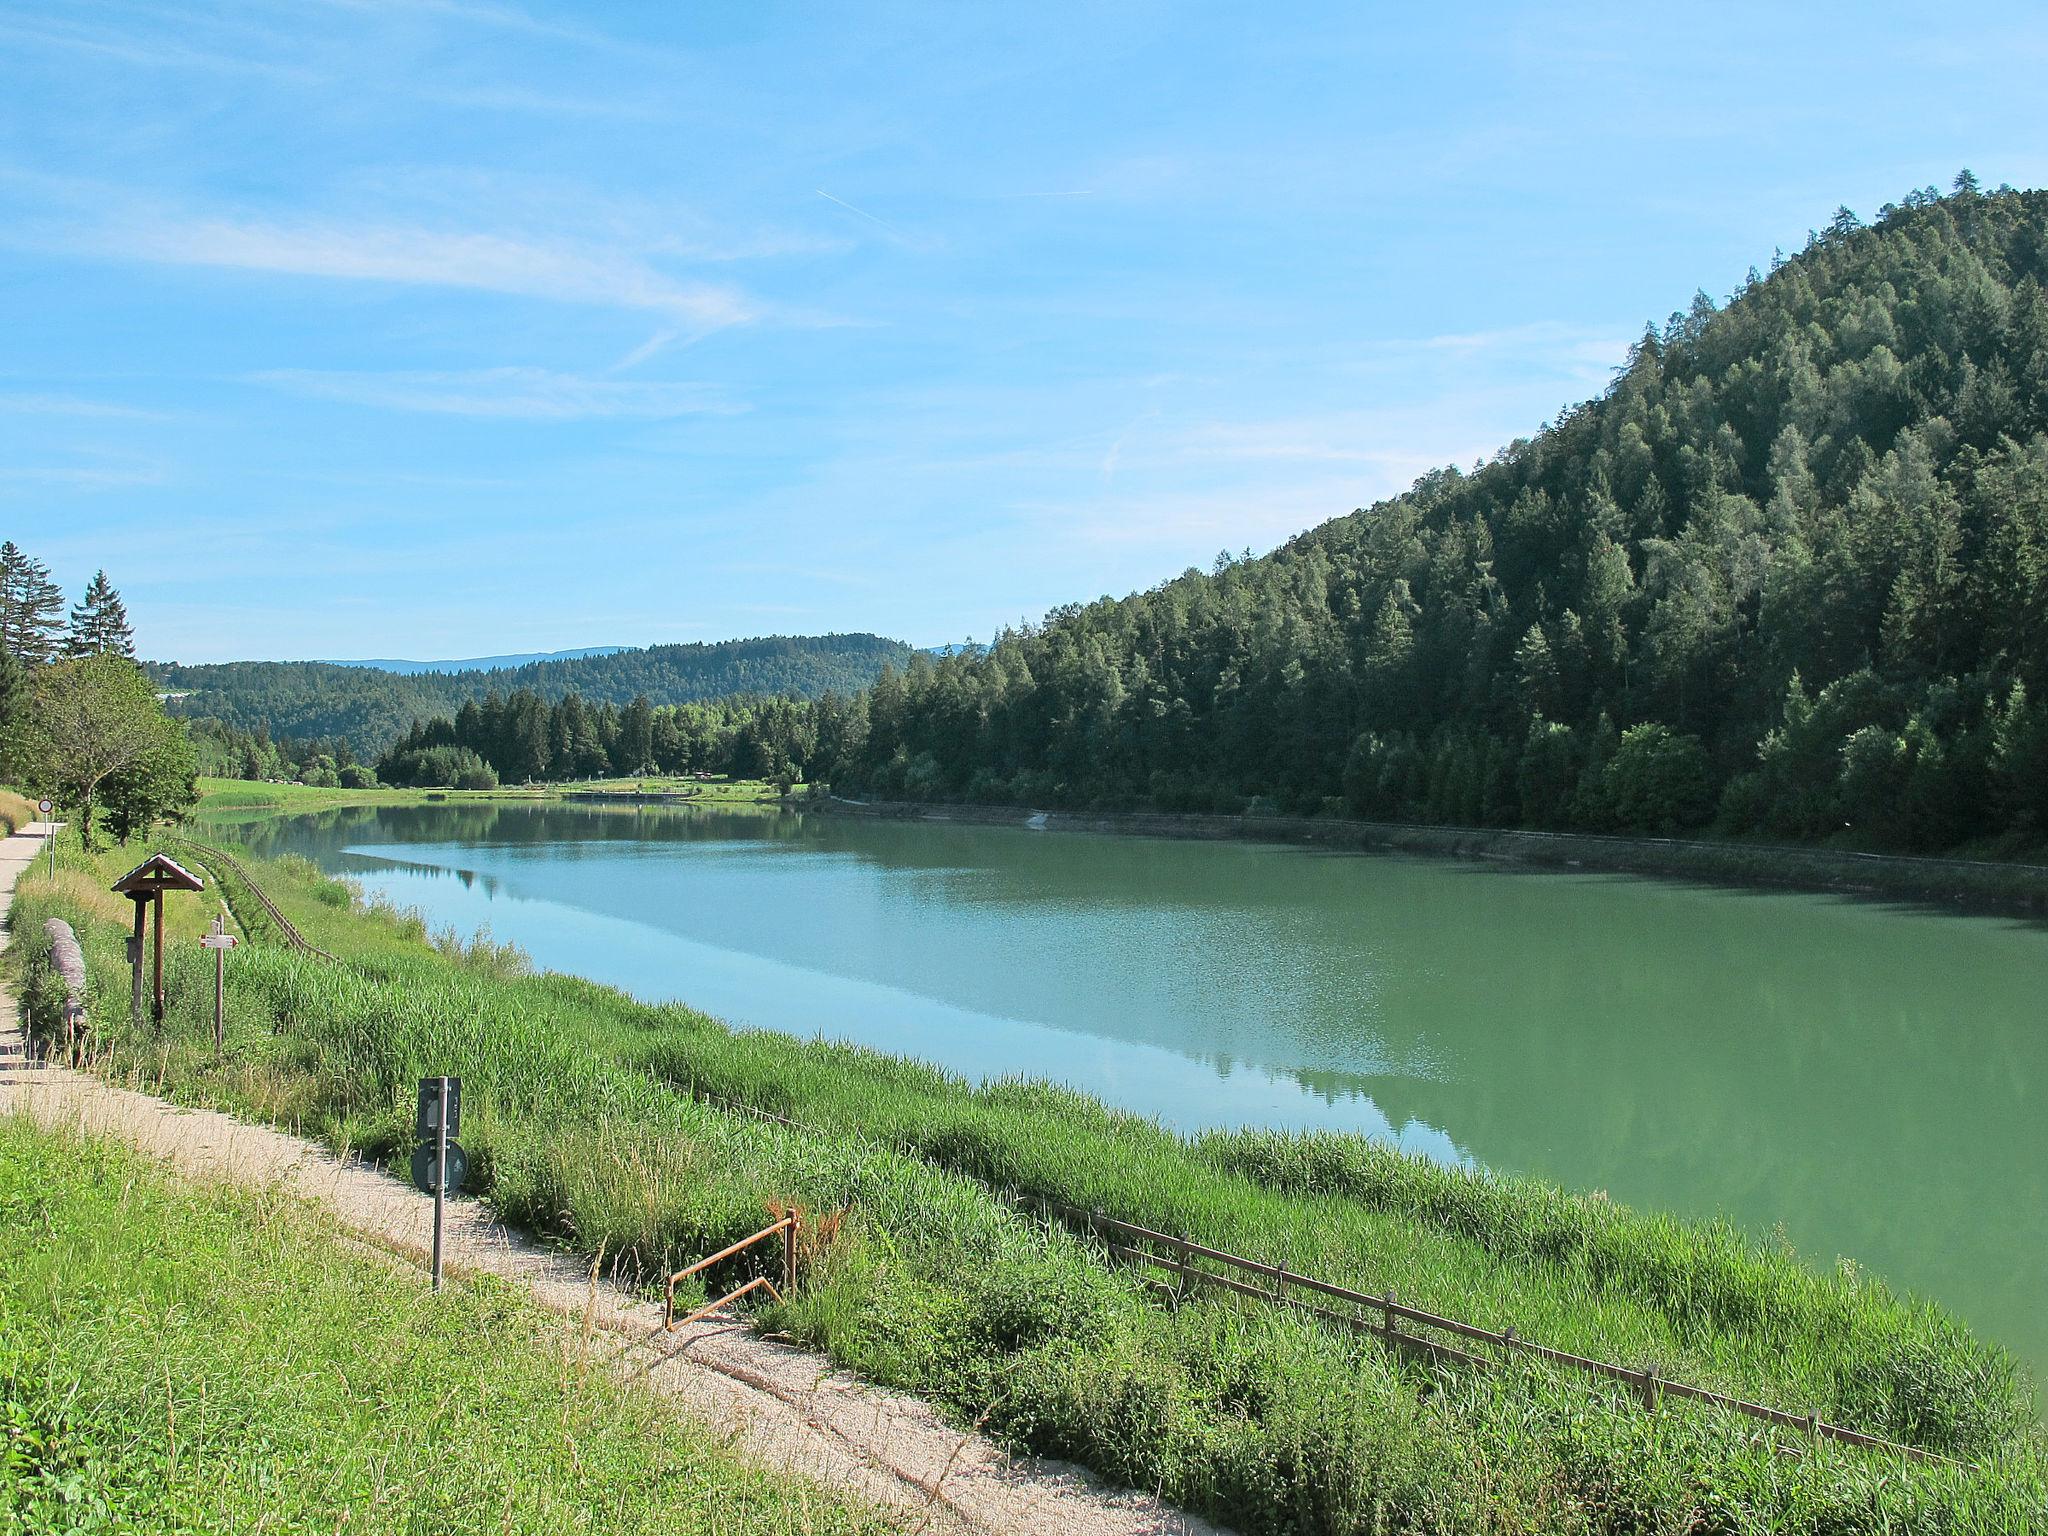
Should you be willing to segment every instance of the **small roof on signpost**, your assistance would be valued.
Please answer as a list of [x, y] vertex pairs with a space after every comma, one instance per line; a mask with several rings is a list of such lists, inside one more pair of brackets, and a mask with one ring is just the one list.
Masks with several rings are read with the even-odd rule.
[[111, 888], [114, 892], [138, 899], [152, 896], [161, 891], [201, 891], [205, 883], [166, 855], [156, 854], [119, 879]]

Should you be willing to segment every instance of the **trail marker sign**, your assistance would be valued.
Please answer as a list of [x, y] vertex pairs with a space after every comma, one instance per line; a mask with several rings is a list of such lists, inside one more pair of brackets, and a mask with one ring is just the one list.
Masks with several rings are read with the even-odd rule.
[[[410, 1168], [412, 1180], [417, 1188], [426, 1193], [436, 1193], [436, 1167], [438, 1152], [437, 1143], [429, 1142], [419, 1146], [412, 1156]], [[459, 1192], [466, 1181], [467, 1159], [465, 1150], [451, 1140], [446, 1149], [447, 1186], [448, 1192]]]
[[432, 1288], [438, 1292], [442, 1285], [442, 1255], [445, 1198], [449, 1188], [459, 1188], [467, 1174], [466, 1153], [452, 1138], [459, 1128], [461, 1079], [444, 1076], [420, 1079], [416, 1131], [421, 1141], [413, 1156], [410, 1169], [415, 1186], [434, 1196], [432, 1263]]
[[214, 1045], [217, 1059], [222, 1055], [224, 1048], [225, 970], [226, 953], [239, 943], [237, 937], [225, 932], [225, 918], [218, 916], [213, 920], [210, 930], [200, 940], [201, 945], [214, 951], [216, 956], [216, 993], [214, 1015]]
[[451, 1139], [459, 1135], [461, 1127], [461, 1079], [457, 1077], [439, 1078], [419, 1079], [416, 1134], [421, 1140], [431, 1142], [439, 1133], [442, 1086], [445, 1081], [448, 1122], [446, 1132]]

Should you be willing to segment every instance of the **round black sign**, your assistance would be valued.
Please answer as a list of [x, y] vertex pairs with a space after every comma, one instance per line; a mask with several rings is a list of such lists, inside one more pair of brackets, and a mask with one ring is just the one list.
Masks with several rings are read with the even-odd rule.
[[[415, 1150], [411, 1160], [411, 1178], [416, 1187], [427, 1194], [435, 1191], [435, 1170], [437, 1150], [433, 1143], [424, 1143]], [[467, 1156], [462, 1147], [451, 1139], [446, 1146], [448, 1191], [452, 1193], [460, 1190], [465, 1182], [467, 1170]]]

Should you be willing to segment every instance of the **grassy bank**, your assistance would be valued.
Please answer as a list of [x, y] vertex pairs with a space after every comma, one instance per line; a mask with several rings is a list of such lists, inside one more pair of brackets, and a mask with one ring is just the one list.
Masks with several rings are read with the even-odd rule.
[[[432, 804], [482, 804], [587, 798], [599, 801], [644, 797], [668, 803], [698, 804], [723, 810], [779, 803], [779, 790], [764, 781], [716, 779], [709, 781], [669, 778], [598, 780], [480, 790], [399, 788], [349, 789], [224, 779], [204, 778], [198, 780], [207, 817], [216, 824], [244, 817], [251, 820], [277, 815], [301, 815], [360, 806], [404, 806]], [[4, 795], [0, 795], [0, 820], [10, 812]]]
[[0, 1116], [0, 1532], [365, 1531], [707, 1533], [865, 1533], [891, 1529], [879, 1517], [791, 1480], [752, 1469], [657, 1398], [616, 1385], [581, 1342], [511, 1288], [482, 1278], [432, 1296], [418, 1275], [348, 1246], [314, 1213], [271, 1196], [181, 1185], [125, 1150]]
[[[1642, 1215], [1528, 1182], [1468, 1177], [1343, 1137], [1176, 1136], [1069, 1092], [1020, 1082], [974, 1089], [920, 1064], [762, 1033], [735, 1033], [686, 1008], [653, 1008], [574, 978], [523, 975], [514, 954], [429, 943], [416, 921], [362, 910], [302, 862], [251, 866], [296, 923], [343, 966], [252, 943], [233, 957], [228, 1059], [211, 1059], [211, 964], [189, 943], [173, 948], [170, 1018], [162, 1035], [126, 1032], [119, 903], [75, 854], [53, 888], [37, 876], [20, 887], [13, 963], [35, 973], [42, 915], [69, 915], [85, 937], [105, 1051], [170, 1092], [304, 1128], [378, 1156], [407, 1148], [413, 1079], [443, 1069], [465, 1075], [466, 1131], [483, 1191], [507, 1216], [648, 1277], [751, 1232], [771, 1205], [845, 1214], [837, 1236], [774, 1322], [877, 1378], [924, 1393], [1014, 1439], [1218, 1515], [1246, 1531], [2022, 1530], [2043, 1517], [2043, 1446], [2012, 1362], [1946, 1316], [1852, 1272], [1817, 1274], [1728, 1230]], [[1010, 1192], [1042, 1194], [1496, 1328], [1979, 1461], [1971, 1471], [1919, 1467], [1828, 1446], [1789, 1456], [1754, 1422], [1682, 1406], [1655, 1415], [1546, 1368], [1440, 1375], [1309, 1320], [1210, 1298], [1175, 1303], [1077, 1238], [1020, 1215]], [[693, 1100], [700, 1087], [819, 1126], [813, 1135], [718, 1113]]]

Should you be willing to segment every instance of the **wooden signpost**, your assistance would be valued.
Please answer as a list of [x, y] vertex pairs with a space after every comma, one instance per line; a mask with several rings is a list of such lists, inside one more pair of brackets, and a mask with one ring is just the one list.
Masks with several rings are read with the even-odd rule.
[[204, 882], [165, 855], [156, 854], [117, 881], [111, 889], [135, 903], [133, 935], [129, 947], [132, 970], [131, 1007], [133, 1022], [140, 1027], [143, 1013], [143, 944], [147, 914], [153, 908], [155, 916], [154, 943], [154, 977], [152, 1019], [160, 1025], [164, 1015], [163, 968], [163, 896], [166, 890], [196, 892], [204, 889]]
[[239, 944], [236, 936], [225, 933], [225, 917], [217, 916], [213, 921], [212, 929], [199, 942], [216, 953], [216, 994], [214, 1016], [214, 1041], [217, 1060], [222, 1055], [224, 1043], [224, 993], [226, 952]]

